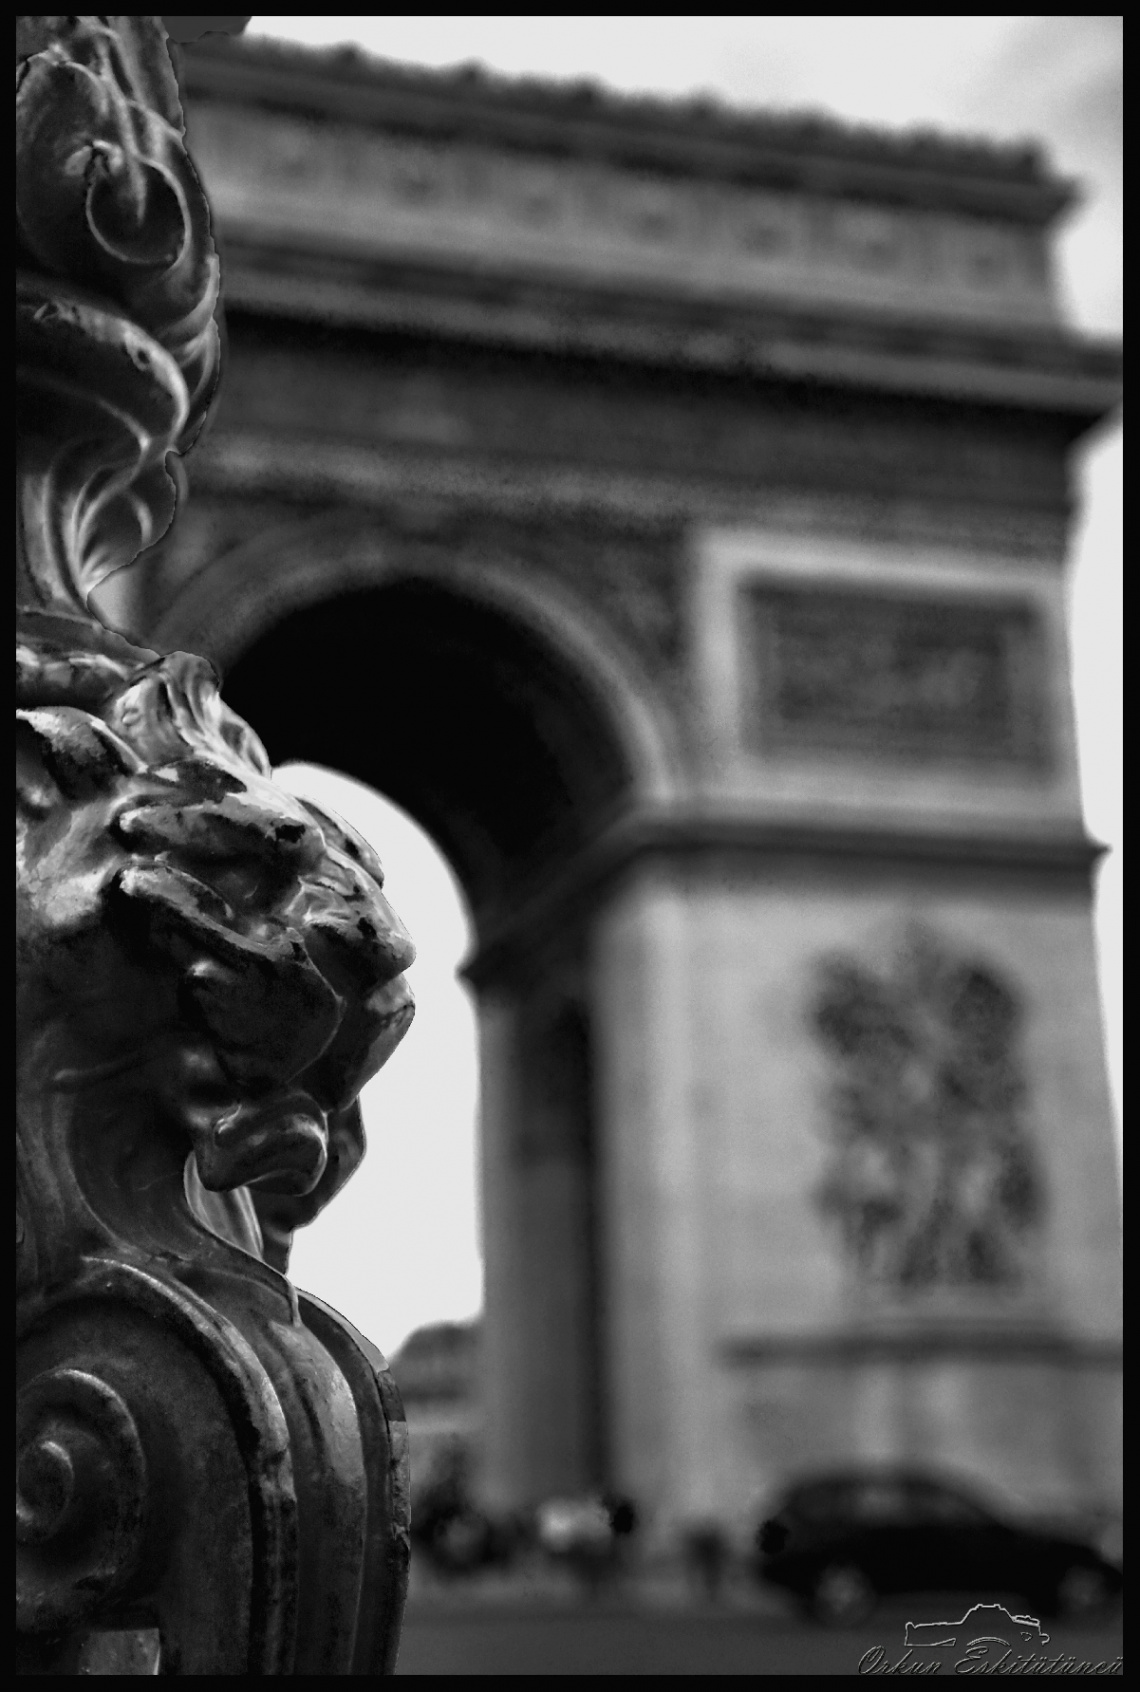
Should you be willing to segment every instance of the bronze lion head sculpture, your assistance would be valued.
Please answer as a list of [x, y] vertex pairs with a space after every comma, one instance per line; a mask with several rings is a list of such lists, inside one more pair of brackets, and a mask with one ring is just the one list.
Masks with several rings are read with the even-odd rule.
[[263, 1220], [286, 1228], [308, 1218], [352, 1170], [363, 1151], [355, 1098], [401, 1040], [414, 1011], [404, 974], [415, 950], [383, 893], [383, 871], [371, 848], [346, 825], [274, 784], [265, 750], [247, 726], [222, 703], [213, 667], [201, 659], [178, 653], [147, 662], [103, 635], [70, 652], [31, 634], [18, 643], [17, 885], [19, 968], [18, 1038], [21, 1094], [36, 1097], [109, 1093], [185, 1142], [194, 1186], [218, 1194], [249, 1186], [260, 1192]]

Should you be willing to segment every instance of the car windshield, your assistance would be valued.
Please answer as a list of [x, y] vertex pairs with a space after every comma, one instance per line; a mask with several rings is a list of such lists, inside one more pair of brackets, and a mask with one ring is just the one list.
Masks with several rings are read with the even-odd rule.
[[805, 1523], [855, 1522], [864, 1524], [921, 1522], [980, 1527], [991, 1523], [993, 1518], [973, 1500], [952, 1488], [917, 1478], [882, 1476], [814, 1483], [798, 1489], [787, 1497], [784, 1509]]
[[835, 1483], [822, 1483], [800, 1489], [790, 1496], [785, 1507], [792, 1514], [805, 1521], [816, 1522], [830, 1521], [849, 1513], [848, 1495], [850, 1487]]
[[815, 1484], [798, 1490], [788, 1501], [789, 1511], [805, 1522], [878, 1521], [899, 1519], [906, 1514], [906, 1494], [902, 1484], [891, 1480], [870, 1479], [865, 1481], [851, 1480]]
[[906, 1489], [899, 1483], [883, 1480], [865, 1482], [852, 1490], [851, 1503], [851, 1514], [862, 1522], [881, 1522], [905, 1519], [908, 1514], [908, 1498]]
[[982, 1527], [990, 1520], [986, 1513], [970, 1500], [955, 1492], [933, 1484], [914, 1483], [908, 1488], [907, 1513], [912, 1520], [934, 1522], [947, 1525]]

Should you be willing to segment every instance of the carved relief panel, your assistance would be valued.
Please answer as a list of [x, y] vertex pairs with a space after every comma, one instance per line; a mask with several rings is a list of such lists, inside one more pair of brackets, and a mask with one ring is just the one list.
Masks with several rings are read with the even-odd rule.
[[746, 741], [759, 753], [838, 753], [882, 760], [994, 762], [1039, 766], [1048, 759], [1041, 632], [1033, 605], [1020, 601], [924, 597], [837, 588], [761, 585], [746, 592], [753, 669], [746, 679]]
[[1020, 1047], [1022, 1004], [1016, 988], [989, 962], [961, 952], [932, 930], [916, 924], [906, 932], [894, 958], [884, 966], [850, 953], [820, 960], [808, 1008], [809, 1024], [831, 1070], [824, 1115], [830, 1151], [816, 1197], [823, 1216], [834, 1229], [857, 1283], [885, 1294], [915, 1294], [943, 1289], [1010, 1292], [1024, 1286], [1033, 1264], [1032, 1250], [1043, 1216], [1044, 1190], [1034, 1151], [1029, 1096]]

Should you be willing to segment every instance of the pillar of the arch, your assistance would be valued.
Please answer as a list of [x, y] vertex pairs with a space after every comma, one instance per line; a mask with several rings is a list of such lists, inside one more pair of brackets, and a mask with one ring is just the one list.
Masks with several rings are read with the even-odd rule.
[[512, 1462], [520, 1435], [521, 1413], [510, 1383], [518, 1365], [519, 1350], [513, 1317], [518, 1269], [516, 1242], [507, 1233], [513, 1205], [507, 1187], [510, 1094], [511, 1008], [508, 998], [485, 990], [479, 998], [480, 1091], [479, 1120], [481, 1215], [484, 1279], [484, 1317], [479, 1359], [480, 1484], [487, 1501], [499, 1508], [515, 1503]]
[[481, 1392], [482, 1490], [489, 1503], [502, 1508], [531, 1507], [545, 1498], [582, 1495], [603, 1481], [602, 1422], [597, 1336], [595, 1234], [587, 1031], [578, 1031], [577, 1006], [569, 1023], [557, 997], [536, 1006], [532, 984], [483, 991], [480, 1002], [482, 1096], [481, 1123], [485, 1305]]
[[650, 1530], [666, 1533], [681, 1518], [707, 1515], [717, 1507], [717, 1471], [725, 1452], [714, 1393], [710, 1393], [708, 1340], [714, 1269], [709, 1210], [712, 1186], [704, 1080], [694, 1042], [691, 916], [685, 888], [663, 867], [642, 869], [611, 899], [595, 923], [591, 959], [598, 1048], [599, 1184], [606, 1296], [603, 1305], [610, 1482], [642, 1505]]

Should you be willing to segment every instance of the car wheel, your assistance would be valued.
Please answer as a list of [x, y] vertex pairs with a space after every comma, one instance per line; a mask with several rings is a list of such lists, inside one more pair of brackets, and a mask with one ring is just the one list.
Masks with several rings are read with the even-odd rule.
[[829, 1564], [821, 1570], [813, 1584], [810, 1596], [810, 1610], [814, 1619], [827, 1626], [856, 1626], [870, 1617], [876, 1607], [877, 1595], [869, 1578], [856, 1564]]
[[1096, 1616], [1107, 1608], [1113, 1595], [1110, 1582], [1103, 1570], [1075, 1563], [1067, 1569], [1058, 1582], [1055, 1591], [1053, 1609], [1057, 1616], [1073, 1619]]

